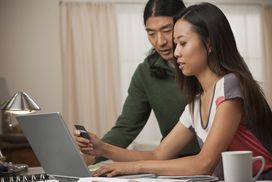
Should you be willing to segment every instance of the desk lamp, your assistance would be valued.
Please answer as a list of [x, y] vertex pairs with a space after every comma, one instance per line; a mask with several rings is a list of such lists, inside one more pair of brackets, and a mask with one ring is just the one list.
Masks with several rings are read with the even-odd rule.
[[[16, 92], [12, 97], [2, 108], [2, 110], [11, 114], [27, 114], [41, 109], [34, 101], [34, 100], [29, 97], [25, 92]], [[28, 166], [23, 164], [21, 165], [14, 165], [11, 163], [4, 162], [4, 160], [1, 160], [0, 163], [0, 174], [7, 174], [18, 173], [27, 169]], [[5, 159], [5, 158], [2, 154], [1, 149], [0, 152], [0, 157], [1, 159]], [[10, 122], [8, 127], [12, 127], [12, 122]]]
[[14, 114], [27, 114], [35, 111], [40, 110], [40, 107], [35, 103], [33, 99], [32, 99], [24, 92], [16, 92], [11, 99], [7, 102], [3, 108], [4, 111]]

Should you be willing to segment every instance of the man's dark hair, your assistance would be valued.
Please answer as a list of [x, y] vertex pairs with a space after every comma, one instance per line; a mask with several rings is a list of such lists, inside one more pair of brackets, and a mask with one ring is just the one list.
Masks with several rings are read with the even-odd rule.
[[182, 0], [149, 0], [146, 5], [144, 11], [143, 17], [144, 23], [146, 26], [146, 22], [149, 17], [154, 16], [164, 16], [173, 17], [178, 14], [181, 10], [185, 8], [185, 6]]

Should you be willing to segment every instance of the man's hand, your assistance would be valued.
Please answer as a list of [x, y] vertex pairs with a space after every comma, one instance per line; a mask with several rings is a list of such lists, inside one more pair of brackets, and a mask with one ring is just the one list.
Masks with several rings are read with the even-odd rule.
[[[75, 138], [77, 143], [79, 147], [81, 152], [86, 155], [90, 156], [94, 158], [95, 157], [102, 156], [103, 152], [103, 147], [105, 143], [101, 140], [94, 134], [90, 132], [88, 132], [90, 139], [87, 139], [80, 136], [80, 132], [79, 130], [75, 130], [74, 133]], [[88, 160], [90, 160], [89, 158]]]
[[90, 155], [82, 154], [84, 160], [88, 166], [91, 165], [95, 164], [95, 157]]

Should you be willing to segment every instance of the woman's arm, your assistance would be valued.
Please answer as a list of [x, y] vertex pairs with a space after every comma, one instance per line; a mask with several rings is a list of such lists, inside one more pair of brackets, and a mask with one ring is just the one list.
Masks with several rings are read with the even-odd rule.
[[242, 101], [239, 99], [234, 99], [223, 102], [217, 109], [214, 121], [212, 127], [202, 148], [199, 154], [194, 156], [186, 157], [169, 161], [143, 161], [139, 171], [142, 172], [154, 173], [162, 175], [183, 175], [206, 174], [212, 174], [221, 157], [221, 153], [227, 149], [231, 142], [236, 132], [241, 120], [243, 111], [242, 106]]
[[102, 156], [115, 161], [132, 161], [147, 160], [170, 159], [177, 157], [181, 150], [191, 141], [194, 136], [193, 132], [186, 128], [179, 122], [168, 135], [156, 149], [152, 151], [140, 151], [124, 149], [110, 144], [108, 144], [102, 141], [97, 137], [94, 134], [90, 133], [91, 139], [89, 140], [83, 138], [79, 136], [79, 132], [76, 130], [74, 134], [81, 151], [85, 154], [96, 156]]
[[[200, 153], [194, 156], [185, 157], [171, 160], [141, 161], [129, 163], [117, 163], [103, 167], [93, 174], [97, 176], [107, 174], [111, 176], [123, 174], [142, 173], [152, 173], [160, 175], [184, 175], [207, 174], [212, 174], [212, 173], [221, 157], [221, 153], [227, 149], [233, 138], [240, 123], [243, 114], [242, 103], [241, 99], [233, 99], [222, 102], [217, 109], [214, 121], [212, 127]], [[185, 127], [179, 122], [176, 127], [154, 152], [156, 155], [156, 159], [171, 159], [176, 153], [177, 148], [183, 146], [182, 138], [178, 137], [183, 135], [177, 133], [178, 131], [187, 133]]]

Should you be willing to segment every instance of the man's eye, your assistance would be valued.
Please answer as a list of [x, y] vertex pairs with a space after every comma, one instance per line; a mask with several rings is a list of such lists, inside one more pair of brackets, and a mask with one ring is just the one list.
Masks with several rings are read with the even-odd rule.
[[167, 33], [172, 31], [172, 29], [164, 29], [163, 32]]
[[151, 36], [155, 35], [155, 33], [153, 32], [147, 32], [148, 35]]

